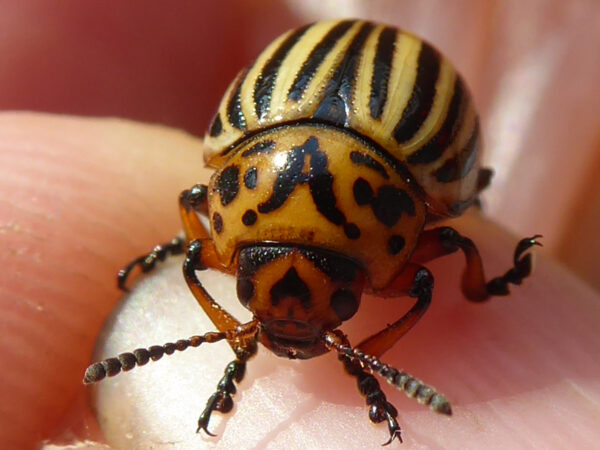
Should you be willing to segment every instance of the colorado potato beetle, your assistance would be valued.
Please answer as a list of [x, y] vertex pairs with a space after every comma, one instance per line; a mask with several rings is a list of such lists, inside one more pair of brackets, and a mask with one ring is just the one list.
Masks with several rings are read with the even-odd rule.
[[[117, 276], [122, 289], [131, 271], [138, 266], [144, 273], [171, 254], [186, 253], [183, 271], [188, 287], [219, 331], [119, 355], [89, 366], [84, 378], [86, 384], [204, 342], [228, 341], [235, 355], [198, 420], [198, 429], [207, 432], [212, 412], [229, 412], [233, 406], [232, 397], [259, 342], [280, 357], [307, 359], [334, 350], [368, 404], [370, 421], [388, 423], [389, 442], [401, 438], [396, 409], [388, 402], [374, 374], [441, 414], [452, 414], [447, 398], [411, 375], [381, 362], [379, 358], [424, 315], [432, 299], [433, 276], [423, 263], [461, 249], [467, 259], [461, 287], [467, 299], [477, 302], [508, 294], [508, 284], [519, 284], [531, 272], [531, 255], [526, 251], [537, 244], [538, 235], [521, 240], [516, 247], [512, 269], [486, 283], [479, 254], [473, 242], [448, 226], [436, 227], [436, 219], [457, 216], [474, 203], [490, 179], [491, 171], [480, 167], [480, 130], [478, 116], [467, 87], [450, 62], [428, 43], [398, 28], [357, 20], [317, 22], [285, 33], [269, 45], [249, 68], [242, 70], [228, 88], [204, 139], [205, 163], [215, 170], [208, 185], [199, 184], [181, 193], [179, 202], [185, 237], [176, 239], [131, 262]], [[356, 314], [364, 289], [380, 296], [407, 295], [416, 299], [414, 307], [387, 327], [352, 347], [339, 326]], [[254, 318], [243, 325], [217, 303], [198, 279], [197, 272], [210, 268], [237, 276], [237, 296]], [[199, 214], [208, 217], [210, 230], [201, 223]]]

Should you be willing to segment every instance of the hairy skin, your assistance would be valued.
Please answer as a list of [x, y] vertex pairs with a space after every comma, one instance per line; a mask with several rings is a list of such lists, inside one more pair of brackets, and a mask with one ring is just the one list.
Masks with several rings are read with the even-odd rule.
[[[248, 373], [235, 396], [236, 408], [226, 418], [216, 413], [210, 429], [220, 436], [211, 439], [194, 433], [197, 417], [232, 355], [225, 344], [203, 345], [101, 383], [91, 399], [99, 412], [105, 438], [90, 409], [90, 392], [80, 384], [103, 323], [120, 297], [115, 280], [116, 270], [133, 257], [169, 240], [180, 228], [176, 198], [181, 190], [208, 179], [209, 172], [202, 169], [200, 141], [175, 130], [110, 119], [85, 119], [21, 113], [1, 113], [0, 118], [0, 241], [2, 270], [0, 274], [0, 399], [0, 440], [5, 448], [27, 448], [45, 439], [66, 444], [82, 440], [123, 445], [188, 448], [263, 448], [267, 447], [376, 448], [387, 439], [385, 425], [374, 426], [368, 421], [366, 408], [352, 381], [332, 354], [306, 361], [285, 361], [262, 350], [248, 365]], [[596, 329], [600, 319], [600, 297], [539, 251], [534, 275], [521, 287], [512, 288], [512, 296], [470, 305], [459, 293], [459, 276], [463, 261], [457, 254], [428, 265], [437, 280], [432, 307], [419, 324], [381, 359], [408, 371], [439, 389], [452, 401], [454, 415], [450, 418], [436, 415], [383, 384], [389, 399], [399, 408], [405, 448], [481, 448], [589, 448], [597, 444], [600, 413], [600, 336]], [[177, 257], [150, 276], [135, 280], [129, 295], [97, 351], [96, 357], [174, 340], [214, 329], [185, 288]], [[461, 219], [458, 229], [478, 243], [490, 277], [507, 268], [517, 238], [509, 236], [490, 223], [474, 216]], [[354, 343], [408, 307], [409, 299], [364, 299], [360, 312], [345, 328]], [[234, 304], [232, 284], [220, 276], [210, 274], [206, 282], [225, 305]], [[132, 394], [118, 398], [119, 390]]]

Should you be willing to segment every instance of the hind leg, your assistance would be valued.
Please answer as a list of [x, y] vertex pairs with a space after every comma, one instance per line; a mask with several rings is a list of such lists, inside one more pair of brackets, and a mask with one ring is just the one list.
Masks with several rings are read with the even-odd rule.
[[411, 261], [421, 263], [461, 250], [466, 257], [466, 267], [462, 275], [461, 289], [468, 300], [478, 302], [484, 301], [493, 296], [504, 296], [509, 294], [509, 284], [519, 285], [531, 273], [532, 261], [531, 254], [525, 253], [535, 245], [542, 245], [536, 240], [542, 236], [538, 235], [522, 239], [516, 246], [513, 257], [513, 266], [501, 276], [486, 281], [482, 260], [475, 244], [468, 238], [463, 236], [451, 227], [442, 227], [424, 231], [421, 235], [418, 247], [414, 253]]

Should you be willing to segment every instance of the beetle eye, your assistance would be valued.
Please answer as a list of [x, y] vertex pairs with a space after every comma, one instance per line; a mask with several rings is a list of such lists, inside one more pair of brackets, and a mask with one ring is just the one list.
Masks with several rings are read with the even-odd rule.
[[330, 304], [338, 317], [341, 321], [345, 321], [349, 319], [357, 312], [359, 305], [359, 301], [352, 291], [345, 289], [339, 289], [332, 294]]
[[236, 291], [237, 289], [237, 295], [239, 299], [243, 304], [247, 306], [247, 305], [254, 295], [255, 290], [254, 285], [251, 279], [245, 277], [241, 277], [237, 279]]

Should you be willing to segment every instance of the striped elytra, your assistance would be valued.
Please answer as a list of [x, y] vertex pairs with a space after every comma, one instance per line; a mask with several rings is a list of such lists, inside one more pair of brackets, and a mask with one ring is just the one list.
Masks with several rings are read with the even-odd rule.
[[453, 216], [458, 215], [471, 204], [477, 192], [480, 138], [478, 116], [465, 83], [449, 61], [428, 43], [405, 31], [393, 27], [357, 20], [341, 20], [316, 23], [290, 31], [276, 39], [263, 51], [249, 68], [242, 70], [226, 91], [205, 140], [205, 160], [211, 167], [220, 168], [241, 142], [264, 130], [286, 124], [305, 123], [328, 124], [355, 134], [376, 145], [413, 184], [433, 214]]

